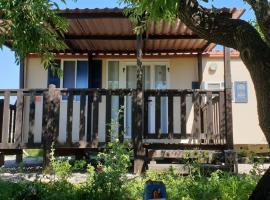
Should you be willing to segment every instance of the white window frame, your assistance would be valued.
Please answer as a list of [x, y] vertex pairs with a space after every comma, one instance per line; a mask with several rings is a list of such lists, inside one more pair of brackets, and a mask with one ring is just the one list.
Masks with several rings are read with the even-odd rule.
[[[66, 61], [75, 61], [75, 90], [77, 87], [76, 88], [77, 82], [77, 62], [80, 61], [88, 61], [88, 59], [61, 59], [61, 69], [63, 73], [64, 63]], [[64, 76], [62, 76], [60, 80], [60, 88], [63, 88], [63, 84]], [[62, 103], [63, 102], [67, 102], [67, 99], [65, 99], [61, 98]], [[80, 100], [78, 100], [75, 98], [72, 100], [75, 102], [80, 102]], [[87, 82], [89, 78], [90, 77], [87, 77]], [[65, 88], [68, 89], [70, 88]]]
[[[78, 61], [88, 61], [88, 59], [61, 59], [61, 69], [63, 72], [64, 68], [63, 70], [64, 66], [64, 62], [67, 61], [75, 61], [75, 88], [77, 88], [77, 65]], [[63, 81], [64, 77], [62, 76], [60, 80], [60, 87], [63, 88]], [[90, 77], [87, 77], [87, 81], [89, 78]]]
[[[150, 80], [151, 88], [154, 88], [155, 77], [154, 68], [155, 65], [165, 65], [167, 70], [166, 73], [167, 89], [170, 89], [170, 64], [169, 60], [161, 59], [143, 59], [142, 61], [142, 65], [149, 65], [150, 67]], [[137, 66], [136, 61], [137, 60], [132, 59], [126, 60], [112, 59], [108, 59], [106, 62], [106, 84], [105, 84], [107, 89], [108, 87], [108, 80], [109, 66], [109, 62], [112, 61], [118, 61], [119, 63], [119, 88], [125, 88], [126, 84], [126, 78], [123, 78], [123, 76], [121, 73], [123, 72], [123, 68], [124, 68], [128, 65], [133, 65]]]

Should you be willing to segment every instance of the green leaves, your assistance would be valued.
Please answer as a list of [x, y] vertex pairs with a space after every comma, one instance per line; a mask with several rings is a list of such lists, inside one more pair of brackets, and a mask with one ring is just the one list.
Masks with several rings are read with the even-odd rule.
[[0, 46], [7, 42], [12, 43], [12, 47], [16, 54], [16, 61], [18, 62], [20, 58], [24, 58], [28, 53], [38, 53], [42, 58], [44, 65], [47, 66], [53, 59], [53, 55], [52, 51], [61, 51], [67, 48], [63, 40], [63, 36], [67, 29], [67, 21], [63, 18], [57, 15], [59, 7], [54, 1], [50, 0], [0, 0], [0, 9], [3, 13], [3, 17], [4, 23], [1, 23], [0, 28]]

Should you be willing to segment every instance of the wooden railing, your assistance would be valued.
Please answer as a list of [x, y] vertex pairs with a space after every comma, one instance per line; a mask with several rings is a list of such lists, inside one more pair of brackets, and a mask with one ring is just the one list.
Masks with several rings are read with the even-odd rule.
[[[56, 148], [96, 148], [105, 143], [109, 142], [112, 137], [109, 124], [116, 119], [118, 123], [117, 131], [119, 140], [122, 141], [126, 138], [122, 133], [129, 129], [130, 134], [130, 139], [134, 138], [137, 126], [134, 115], [135, 114], [136, 94], [137, 90], [133, 89], [117, 89], [113, 90], [105, 89], [59, 89], [51, 87], [48, 89], [0, 90], [0, 108], [0, 149], [15, 149], [48, 147], [52, 141], [56, 141]], [[226, 144], [225, 124], [225, 118], [224, 91], [186, 90], [143, 90], [143, 96], [144, 101], [142, 118], [143, 126], [142, 140], [144, 143], [167, 142], [172, 142], [192, 144], [213, 144], [215, 145]], [[115, 111], [121, 108], [125, 111], [123, 117], [115, 118]], [[13, 95], [16, 100], [16, 105], [10, 106], [10, 100]]]

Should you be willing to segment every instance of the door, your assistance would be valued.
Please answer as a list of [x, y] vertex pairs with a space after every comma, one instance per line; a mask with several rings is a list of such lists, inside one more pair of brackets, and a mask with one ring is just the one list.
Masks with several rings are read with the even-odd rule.
[[[161, 63], [143, 62], [143, 89], [168, 89], [168, 67], [167, 63]], [[136, 87], [137, 81], [136, 77], [137, 67], [135, 63], [123, 63], [121, 72], [122, 72], [121, 82], [123, 83], [122, 88], [130, 88], [135, 89]], [[155, 97], [149, 97], [148, 106], [149, 111], [148, 112], [148, 133], [155, 133]], [[126, 100], [125, 127], [126, 131], [126, 137], [131, 137], [131, 132], [132, 112], [132, 108], [131, 103], [132, 105], [131, 97], [127, 97]], [[168, 121], [167, 112], [167, 97], [161, 97], [161, 133], [168, 133], [167, 123], [168, 125], [167, 119]]]
[[[131, 63], [123, 65], [123, 76], [122, 74], [123, 81], [125, 84], [124, 88], [131, 89], [136, 89], [137, 83], [137, 67], [135, 64]], [[125, 119], [125, 126], [126, 134], [126, 138], [131, 138], [131, 134], [132, 116], [132, 98], [131, 96], [127, 96], [126, 99]], [[143, 89], [150, 89], [151, 87], [151, 75], [150, 70], [151, 66], [146, 64], [147, 65], [143, 65]]]

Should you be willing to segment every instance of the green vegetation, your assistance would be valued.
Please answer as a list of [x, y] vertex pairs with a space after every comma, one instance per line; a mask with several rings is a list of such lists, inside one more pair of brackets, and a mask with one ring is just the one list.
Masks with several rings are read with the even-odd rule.
[[[144, 187], [145, 183], [149, 180], [156, 181], [161, 181], [165, 183], [169, 200], [241, 200], [246, 200], [255, 187], [261, 175], [259, 171], [258, 165], [254, 165], [253, 174], [247, 175], [237, 176], [231, 173], [218, 171], [206, 175], [201, 169], [201, 162], [208, 158], [208, 153], [203, 153], [195, 152], [186, 154], [186, 166], [189, 167], [189, 174], [185, 176], [180, 174], [173, 168], [165, 172], [148, 171], [140, 177], [127, 178], [127, 174], [131, 165], [130, 158], [132, 152], [129, 148], [128, 142], [120, 143], [116, 137], [113, 123], [112, 121], [111, 130], [112, 142], [108, 144], [103, 152], [98, 153], [97, 158], [97, 166], [95, 167], [82, 160], [76, 161], [72, 167], [68, 160], [56, 158], [54, 155], [54, 149], [52, 145], [51, 158], [51, 167], [49, 170], [55, 174], [58, 178], [52, 180], [48, 183], [43, 183], [39, 181], [32, 182], [22, 181], [15, 183], [5, 181], [0, 179], [0, 200], [81, 200], [108, 200], [138, 200], [142, 199]], [[88, 176], [87, 181], [80, 184], [71, 184], [66, 180], [72, 175], [72, 171], [81, 171], [86, 169]]]
[[[179, 175], [173, 170], [166, 172], [160, 173], [149, 171], [142, 177], [138, 177], [130, 180], [118, 178], [113, 179], [118, 172], [113, 171], [95, 172], [91, 166], [87, 172], [90, 172], [88, 181], [84, 184], [76, 185], [71, 184], [64, 180], [46, 183], [36, 182], [25, 182], [13, 183], [2, 181], [0, 179], [0, 199], [11, 200], [19, 200], [23, 199], [28, 200], [48, 200], [52, 199], [71, 200], [89, 199], [102, 200], [108, 199], [115, 200], [127, 199], [136, 200], [142, 199], [142, 195], [144, 187], [144, 183], [148, 180], [160, 180], [164, 182], [166, 186], [168, 195], [168, 199], [173, 200], [194, 200], [210, 200], [214, 199], [227, 200], [246, 200], [255, 187], [258, 179], [251, 175], [245, 176], [235, 176], [231, 174], [218, 171], [213, 173], [209, 177], [203, 176], [192, 176], [194, 175], [185, 176]], [[121, 183], [117, 185], [116, 183]]]
[[[89, 164], [86, 166], [86, 161], [76, 161], [72, 168], [68, 160], [56, 159], [52, 150], [51, 158], [52, 162], [51, 171], [58, 177], [58, 181], [53, 180], [48, 183], [43, 183], [39, 181], [31, 182], [23, 181], [16, 183], [7, 182], [0, 179], [0, 199], [11, 200], [55, 200], [59, 199], [64, 200], [79, 200], [83, 199], [92, 200], [104, 200], [108, 199], [115, 200], [138, 200], [142, 198], [145, 182], [149, 180], [156, 181], [163, 181], [166, 186], [169, 200], [210, 200], [214, 199], [225, 200], [246, 200], [255, 187], [260, 175], [257, 170], [257, 165], [254, 165], [254, 174], [237, 176], [231, 173], [219, 171], [215, 171], [209, 175], [205, 175], [204, 171], [200, 171], [200, 155], [193, 162], [187, 162], [187, 166], [191, 169], [189, 174], [185, 176], [180, 174], [173, 168], [165, 172], [148, 171], [142, 176], [129, 179], [126, 175], [130, 166], [130, 158], [131, 152], [128, 147], [128, 143], [121, 144], [117, 139], [107, 146], [106, 150], [97, 156], [98, 164], [96, 168]], [[67, 178], [70, 177], [72, 170], [78, 171], [87, 167], [88, 178], [86, 182], [79, 184], [72, 184], [67, 181]]]
[[28, 149], [24, 150], [24, 156], [29, 157], [42, 157], [43, 155], [43, 150], [41, 149]]

